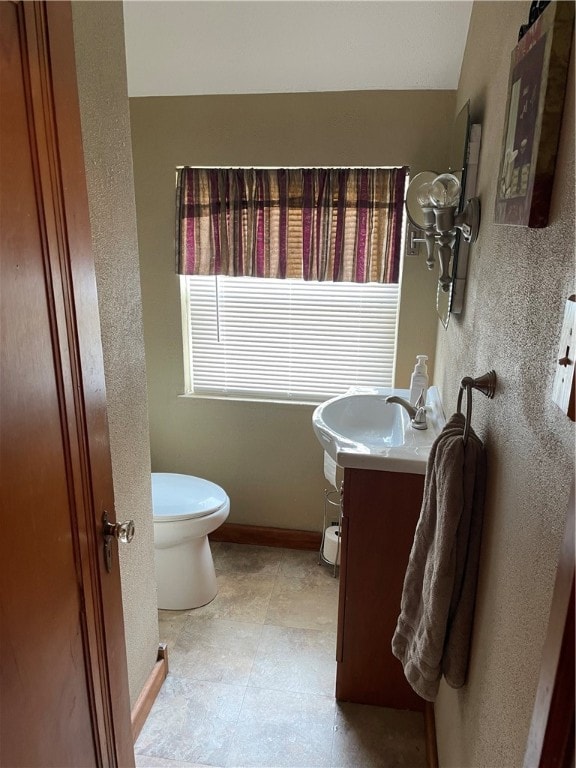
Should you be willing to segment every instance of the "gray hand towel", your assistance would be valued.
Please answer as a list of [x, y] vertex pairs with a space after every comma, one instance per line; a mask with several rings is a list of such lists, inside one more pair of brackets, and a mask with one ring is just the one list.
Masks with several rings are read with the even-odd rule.
[[433, 445], [428, 459], [422, 507], [404, 582], [400, 614], [392, 643], [393, 654], [402, 662], [407, 680], [415, 691], [426, 700], [435, 701], [442, 673], [451, 687], [458, 688], [465, 684], [473, 615], [480, 547], [486, 472], [485, 450], [481, 442], [471, 428], [466, 446], [462, 439], [465, 422], [463, 414], [453, 414]]

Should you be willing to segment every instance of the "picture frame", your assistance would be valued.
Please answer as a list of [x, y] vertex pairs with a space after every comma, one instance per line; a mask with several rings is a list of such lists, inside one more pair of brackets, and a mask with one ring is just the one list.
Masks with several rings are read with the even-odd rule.
[[561, 123], [574, 26], [574, 3], [561, 0], [554, 0], [545, 9], [520, 40], [512, 52], [502, 149], [497, 185], [494, 223], [539, 228], [547, 226]]

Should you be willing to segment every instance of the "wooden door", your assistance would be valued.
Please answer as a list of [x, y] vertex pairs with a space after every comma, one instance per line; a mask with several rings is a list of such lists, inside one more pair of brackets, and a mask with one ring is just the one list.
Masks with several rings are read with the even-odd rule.
[[105, 509], [114, 520], [113, 500], [102, 360], [76, 86], [70, 5], [62, 2], [28, 3], [0, 1], [0, 230], [1, 475], [0, 638], [0, 764], [5, 767], [134, 766], [117, 550], [113, 552], [113, 567], [109, 574], [104, 566], [101, 517]]

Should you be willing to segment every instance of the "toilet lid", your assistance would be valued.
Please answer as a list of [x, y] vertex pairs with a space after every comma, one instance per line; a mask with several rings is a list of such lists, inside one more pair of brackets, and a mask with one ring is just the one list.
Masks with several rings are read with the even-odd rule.
[[224, 490], [214, 483], [194, 476], [169, 473], [152, 473], [152, 493], [153, 519], [157, 522], [166, 522], [204, 517], [218, 510], [228, 502], [228, 498]]

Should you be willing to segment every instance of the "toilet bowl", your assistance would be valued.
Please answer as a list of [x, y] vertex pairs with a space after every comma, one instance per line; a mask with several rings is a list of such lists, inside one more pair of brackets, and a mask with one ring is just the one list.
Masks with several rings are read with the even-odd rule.
[[217, 594], [216, 576], [211, 552], [207, 536], [221, 525], [228, 516], [230, 508], [229, 498], [222, 488], [211, 482], [194, 476], [169, 473], [152, 473], [152, 494], [155, 562], [159, 609], [180, 610], [196, 608], [209, 603]]

